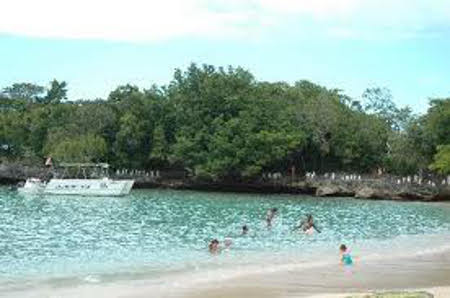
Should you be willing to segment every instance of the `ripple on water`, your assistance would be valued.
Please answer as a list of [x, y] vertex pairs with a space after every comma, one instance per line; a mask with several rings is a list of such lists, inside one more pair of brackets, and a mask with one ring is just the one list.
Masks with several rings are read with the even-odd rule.
[[[267, 260], [308, 259], [311, 254], [331, 254], [335, 257], [337, 247], [342, 241], [357, 247], [382, 249], [400, 247], [413, 238], [416, 248], [430, 244], [420, 240], [420, 235], [444, 233], [448, 235], [450, 228], [450, 208], [440, 205], [421, 203], [402, 203], [386, 201], [367, 201], [344, 198], [325, 199], [284, 195], [260, 195], [182, 191], [143, 190], [133, 191], [130, 196], [122, 198], [52, 197], [21, 197], [16, 193], [0, 189], [0, 279], [38, 276], [61, 277], [74, 275], [83, 276], [86, 282], [97, 282], [101, 275], [117, 272], [144, 274], [189, 270], [199, 270], [213, 266], [229, 266], [239, 264], [252, 264]], [[323, 232], [310, 237], [291, 230], [307, 212], [313, 214], [316, 222]], [[232, 249], [225, 256], [211, 257], [207, 252], [207, 244], [213, 238], [224, 240], [225, 236], [233, 239]], [[272, 229], [266, 229], [264, 219], [266, 210], [276, 206], [280, 211]], [[244, 237], [239, 235], [243, 224], [249, 225], [250, 233]]]

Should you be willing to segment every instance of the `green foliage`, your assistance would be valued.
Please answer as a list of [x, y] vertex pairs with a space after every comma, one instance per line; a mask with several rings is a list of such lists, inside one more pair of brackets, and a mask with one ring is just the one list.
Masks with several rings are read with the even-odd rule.
[[445, 99], [435, 99], [430, 101], [430, 107], [427, 114], [424, 118], [425, 122], [425, 129], [427, 134], [431, 136], [432, 140], [435, 145], [446, 144], [450, 144], [450, 97]]
[[119, 131], [117, 132], [115, 145], [118, 165], [131, 167], [137, 167], [146, 163], [149, 141], [149, 135], [146, 129], [146, 123], [140, 119], [134, 114], [130, 112], [128, 112], [119, 119], [120, 125]]
[[107, 151], [107, 145], [104, 139], [98, 136], [91, 134], [67, 138], [58, 138], [48, 145], [47, 151], [48, 155], [61, 162], [97, 162], [104, 161], [104, 158]]
[[169, 93], [176, 103], [177, 112], [178, 129], [172, 155], [173, 160], [182, 161], [189, 167], [193, 169], [196, 175], [213, 179], [228, 178], [252, 177], [260, 173], [263, 169], [288, 156], [302, 141], [302, 134], [292, 124], [294, 117], [285, 110], [283, 102], [260, 94], [266, 92], [266, 86], [261, 87], [256, 84], [251, 74], [240, 68], [216, 69], [211, 66], [198, 67], [192, 64], [184, 74], [180, 71], [176, 72], [175, 79], [170, 86]]
[[127, 85], [121, 86], [120, 86], [113, 91], [112, 91], [108, 97], [108, 101], [115, 102], [120, 102], [127, 99], [128, 98], [135, 93], [139, 93], [139, 88], [135, 86], [128, 84]]
[[389, 89], [385, 88], [369, 88], [365, 90], [362, 96], [365, 102], [364, 108], [367, 113], [371, 113], [377, 115], [382, 119], [396, 131], [403, 130], [407, 127], [409, 123], [413, 118], [411, 109], [407, 107], [401, 109], [397, 108], [397, 107], [393, 101], [393, 97]]
[[65, 99], [67, 99], [67, 84], [65, 81], [59, 82], [55, 79], [54, 80], [50, 82], [50, 88], [47, 92], [46, 96], [43, 98], [42, 102], [47, 103], [58, 103]]
[[369, 172], [375, 169], [382, 167], [384, 158], [388, 149], [387, 146], [387, 141], [390, 130], [383, 120], [374, 116], [370, 116], [360, 113], [350, 113], [347, 119], [343, 120], [340, 125], [336, 130], [333, 140], [332, 146], [334, 151], [344, 169], [350, 169], [356, 171]]
[[67, 98], [67, 83], [64, 81], [60, 82], [55, 79], [50, 82], [50, 88], [47, 90], [42, 86], [30, 83], [15, 83], [11, 86], [3, 88], [3, 90], [0, 94], [0, 100], [5, 101], [3, 100], [7, 99], [11, 100], [17, 103], [17, 101], [24, 101], [30, 103], [58, 103], [62, 100]]
[[397, 108], [389, 90], [380, 88], [366, 89], [360, 101], [351, 98], [338, 89], [329, 89], [305, 80], [290, 84], [283, 82], [258, 82], [251, 73], [241, 68], [227, 68], [192, 64], [185, 70], [176, 69], [172, 81], [166, 86], [154, 86], [144, 90], [132, 85], [119, 86], [110, 93], [107, 100], [69, 102], [65, 100], [67, 95], [67, 82], [53, 80], [46, 93], [43, 87], [27, 83], [20, 83], [4, 88], [0, 96], [0, 153], [3, 158], [18, 159], [40, 158], [49, 154], [59, 161], [81, 162], [88, 161], [106, 161], [116, 167], [139, 168], [187, 168], [198, 177], [216, 180], [230, 179], [239, 180], [259, 177], [264, 172], [288, 172], [293, 165], [299, 171], [346, 171], [371, 172], [381, 168], [396, 174], [412, 174], [429, 167], [442, 173], [447, 171], [447, 148], [450, 143], [450, 99], [436, 99], [431, 101], [428, 113], [420, 117], [413, 115], [410, 108]]
[[23, 120], [23, 113], [16, 111], [9, 111], [8, 113], [4, 112], [0, 113], [0, 146], [3, 146], [1, 151], [3, 156], [9, 157], [13, 158], [21, 156], [26, 150], [26, 146], [28, 133]]
[[41, 95], [44, 93], [45, 89], [44, 87], [35, 84], [29, 83], [15, 83], [11, 86], [3, 88], [3, 96], [9, 99], [21, 100], [25, 100], [29, 102], [39, 102]]
[[413, 142], [413, 140], [405, 133], [399, 133], [395, 134], [391, 134], [388, 141], [388, 152], [385, 157], [384, 162], [384, 167], [391, 173], [402, 175], [408, 175], [406, 174], [417, 173], [421, 169], [426, 168], [427, 163], [425, 158], [423, 154], [418, 154], [418, 149]]
[[395, 292], [375, 293], [367, 294], [345, 297], [348, 298], [433, 298], [434, 296], [428, 292], [416, 291], [412, 292], [402, 291], [400, 292]]
[[44, 106], [38, 106], [26, 112], [23, 119], [22, 119], [25, 123], [25, 127], [27, 131], [28, 137], [26, 143], [29, 148], [32, 148], [32, 152], [37, 156], [41, 155], [44, 146], [48, 128], [49, 124], [48, 122], [49, 120], [48, 115], [49, 117], [50, 110]]
[[165, 134], [163, 127], [159, 124], [154, 130], [152, 143], [153, 145], [150, 154], [150, 159], [157, 163], [164, 163], [167, 161], [169, 152], [168, 151], [168, 147], [169, 147]]
[[430, 168], [442, 174], [450, 174], [450, 145], [442, 145], [437, 147], [437, 152], [434, 157], [434, 161], [430, 166]]

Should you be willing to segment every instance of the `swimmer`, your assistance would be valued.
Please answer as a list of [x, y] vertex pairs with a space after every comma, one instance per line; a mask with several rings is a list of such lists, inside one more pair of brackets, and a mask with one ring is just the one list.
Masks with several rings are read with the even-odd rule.
[[216, 254], [218, 253], [220, 248], [219, 245], [219, 241], [216, 239], [214, 239], [210, 242], [209, 247], [209, 252], [212, 254]]
[[248, 234], [249, 229], [247, 225], [245, 225], [242, 227], [242, 231], [241, 235], [245, 235]]
[[313, 218], [311, 214], [308, 214], [306, 220], [304, 220], [300, 223], [301, 224], [293, 229], [295, 230], [301, 228], [304, 233], [310, 235], [312, 235], [314, 231], [315, 230], [320, 233], [322, 232], [315, 226]]
[[278, 209], [276, 208], [273, 208], [269, 209], [267, 213], [266, 218], [267, 227], [271, 227], [272, 223], [272, 221], [276, 215], [278, 211]]
[[353, 264], [353, 260], [350, 254], [350, 250], [343, 244], [341, 244], [339, 249], [340, 253], [340, 262], [342, 265], [349, 266]]

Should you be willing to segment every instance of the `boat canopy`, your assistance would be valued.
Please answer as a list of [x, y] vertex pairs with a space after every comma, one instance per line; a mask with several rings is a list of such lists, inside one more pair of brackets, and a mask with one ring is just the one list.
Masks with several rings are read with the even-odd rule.
[[105, 163], [61, 163], [57, 165], [59, 166], [57, 167], [66, 168], [98, 168], [107, 169], [109, 168], [109, 164]]
[[53, 172], [54, 178], [83, 178], [87, 179], [88, 178], [107, 177], [110, 165], [106, 163], [59, 163], [53, 168]]

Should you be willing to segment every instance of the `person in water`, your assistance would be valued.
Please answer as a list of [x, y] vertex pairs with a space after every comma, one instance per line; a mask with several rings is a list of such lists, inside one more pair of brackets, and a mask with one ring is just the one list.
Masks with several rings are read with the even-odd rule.
[[310, 235], [313, 234], [314, 230], [315, 230], [320, 233], [322, 232], [315, 226], [314, 221], [312, 214], [308, 214], [305, 220], [301, 221], [300, 225], [295, 228], [294, 230], [298, 229], [302, 229], [302, 231], [306, 234]]
[[216, 239], [214, 239], [210, 242], [209, 247], [209, 252], [212, 254], [216, 254], [218, 253], [220, 248], [219, 245], [219, 241]]
[[340, 262], [341, 264], [346, 266], [350, 266], [353, 264], [353, 260], [350, 254], [350, 250], [347, 248], [345, 244], [341, 244], [339, 248], [340, 254]]
[[245, 224], [242, 228], [242, 232], [241, 235], [245, 235], [248, 234], [249, 230], [248, 226], [246, 225]]
[[271, 227], [272, 223], [272, 221], [276, 215], [278, 211], [278, 209], [276, 208], [272, 208], [268, 210], [266, 217], [266, 222], [268, 227]]

